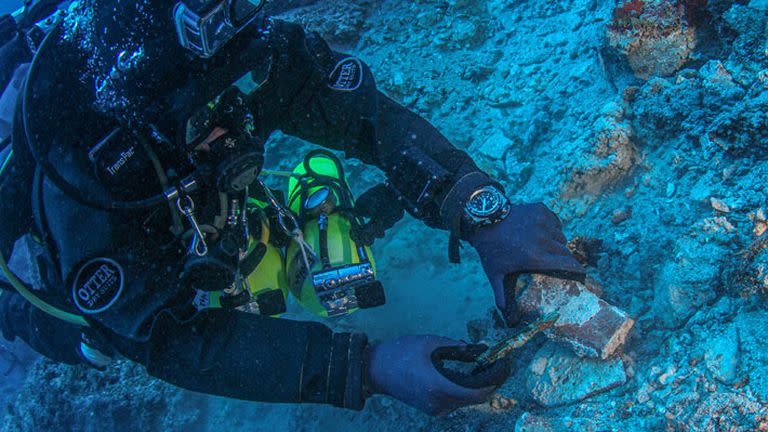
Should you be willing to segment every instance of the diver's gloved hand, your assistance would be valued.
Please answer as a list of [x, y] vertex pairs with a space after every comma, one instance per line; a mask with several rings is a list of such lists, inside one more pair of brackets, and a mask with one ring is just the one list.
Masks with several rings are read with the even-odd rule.
[[581, 264], [575, 259], [567, 247], [567, 241], [562, 231], [562, 225], [558, 217], [542, 203], [530, 204], [512, 205], [509, 215], [502, 221], [496, 224], [477, 228], [467, 238], [478, 252], [485, 272], [493, 288], [496, 304], [509, 324], [513, 324], [519, 318], [514, 293], [517, 276], [523, 273], [535, 273], [582, 281], [585, 277], [585, 271]]
[[372, 245], [375, 239], [383, 238], [387, 230], [394, 226], [404, 215], [404, 210], [395, 191], [390, 187], [384, 184], [379, 184], [365, 192], [355, 201], [354, 214], [359, 218], [368, 218], [367, 222], [359, 226], [354, 226], [351, 233], [352, 238], [356, 243], [368, 246]]
[[486, 370], [476, 375], [464, 373], [447, 368], [444, 364], [445, 361], [471, 362], [487, 348], [483, 345], [469, 345], [451, 339], [435, 336], [426, 335], [422, 336], [404, 336], [369, 347], [367, 354], [367, 383], [369, 392], [389, 395], [430, 415], [441, 415], [461, 407], [485, 402], [506, 379], [510, 373], [509, 362], [499, 361]]

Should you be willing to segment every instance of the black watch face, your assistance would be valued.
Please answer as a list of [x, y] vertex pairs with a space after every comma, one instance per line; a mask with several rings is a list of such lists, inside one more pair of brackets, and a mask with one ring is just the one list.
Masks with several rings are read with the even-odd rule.
[[477, 217], [489, 217], [493, 215], [502, 207], [503, 201], [503, 196], [499, 193], [491, 189], [484, 189], [475, 193], [467, 203], [467, 210], [473, 215]]

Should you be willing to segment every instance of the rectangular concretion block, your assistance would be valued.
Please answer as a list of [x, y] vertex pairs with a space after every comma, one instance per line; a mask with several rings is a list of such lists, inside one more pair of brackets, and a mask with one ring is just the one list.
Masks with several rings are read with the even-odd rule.
[[577, 355], [591, 357], [607, 358], [614, 354], [625, 343], [627, 335], [635, 323], [625, 312], [601, 299], [579, 282], [560, 279], [548, 276], [534, 275], [530, 284], [522, 292], [517, 299], [523, 314], [539, 316], [555, 311], [559, 312], [559, 319], [547, 333], [550, 338], [564, 342], [571, 346]]

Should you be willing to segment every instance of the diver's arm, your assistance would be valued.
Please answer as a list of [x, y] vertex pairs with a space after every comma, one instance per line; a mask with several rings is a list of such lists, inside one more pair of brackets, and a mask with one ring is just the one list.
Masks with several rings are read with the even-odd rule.
[[151, 375], [175, 385], [204, 393], [248, 400], [283, 402], [318, 402], [358, 409], [362, 407], [362, 355], [366, 338], [361, 335], [335, 334], [320, 324], [267, 318], [231, 310], [214, 310], [198, 312], [192, 305], [194, 294], [191, 289], [180, 286], [176, 273], [168, 270], [177, 268], [179, 258], [175, 253], [154, 249], [142, 238], [133, 242], [119, 238], [119, 223], [108, 215], [82, 206], [52, 188], [46, 195], [49, 224], [61, 251], [63, 272], [72, 283], [61, 291], [61, 295], [69, 297], [74, 286], [84, 283], [75, 276], [88, 260], [110, 260], [124, 285], [105, 310], [87, 316], [89, 323], [103, 334], [99, 338], [125, 356], [144, 365]]
[[[84, 206], [46, 182], [43, 190], [47, 222], [58, 251], [64, 279], [72, 282], [60, 287], [59, 295], [68, 301], [75, 286], [90, 282], [80, 280], [76, 274], [91, 260], [107, 260], [120, 275], [121, 290], [115, 294], [107, 308], [86, 316], [100, 338], [96, 338], [128, 358], [145, 365], [151, 375], [184, 388], [205, 393], [249, 400], [284, 402], [318, 402], [359, 409], [363, 404], [362, 386], [363, 354], [366, 343], [365, 335], [335, 334], [320, 324], [268, 318], [231, 310], [212, 310], [199, 312], [191, 305], [194, 294], [191, 289], [179, 286], [179, 279], [174, 271], [183, 255], [157, 248], [143, 236], [126, 236], [125, 218]], [[91, 193], [96, 193], [97, 188], [86, 182], [88, 173], [63, 164], [59, 168], [79, 181]]]
[[270, 78], [253, 99], [264, 122], [271, 129], [280, 129], [287, 133], [330, 148], [345, 151], [347, 155], [377, 166], [385, 172], [391, 184], [398, 193], [405, 209], [429, 225], [458, 232], [462, 204], [467, 197], [481, 186], [496, 183], [480, 170], [466, 153], [457, 149], [427, 121], [393, 101], [377, 89], [370, 69], [360, 60], [332, 50], [317, 34], [307, 34], [297, 25], [275, 21], [273, 34], [275, 54]]
[[373, 152], [376, 156], [376, 163], [386, 174], [391, 184], [400, 194], [406, 204], [405, 209], [431, 226], [458, 231], [463, 206], [467, 198], [482, 186], [497, 183], [481, 170], [466, 153], [457, 149], [434, 127], [426, 120], [395, 102], [384, 94], [379, 93], [375, 122], [376, 133]]
[[363, 383], [363, 353], [368, 341], [363, 334], [333, 333], [320, 323], [302, 322], [264, 317], [235, 311], [211, 310], [200, 313], [190, 321], [177, 320], [169, 313], [161, 313], [155, 321], [149, 342], [137, 343], [113, 334], [109, 337], [117, 350], [130, 359], [145, 365], [149, 374], [170, 383], [189, 390], [215, 395], [254, 401], [296, 403], [325, 403], [352, 409], [360, 409], [364, 406]]

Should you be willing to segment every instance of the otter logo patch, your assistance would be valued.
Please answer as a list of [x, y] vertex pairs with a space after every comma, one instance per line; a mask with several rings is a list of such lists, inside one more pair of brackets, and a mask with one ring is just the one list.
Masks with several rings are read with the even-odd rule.
[[335, 67], [329, 78], [329, 87], [335, 90], [342, 91], [353, 91], [357, 89], [362, 85], [363, 79], [363, 67], [361, 61], [356, 58], [349, 57], [339, 62]]
[[123, 268], [116, 261], [106, 258], [96, 258], [84, 264], [77, 273], [73, 285], [73, 299], [78, 309], [86, 314], [97, 314], [110, 308], [118, 299], [122, 293], [124, 282]]

